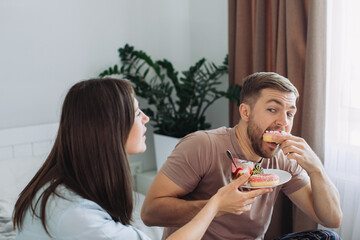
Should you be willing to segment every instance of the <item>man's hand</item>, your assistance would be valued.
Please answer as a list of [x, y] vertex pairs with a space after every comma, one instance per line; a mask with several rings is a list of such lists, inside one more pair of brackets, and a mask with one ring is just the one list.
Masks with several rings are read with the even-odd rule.
[[292, 159], [296, 160], [301, 167], [306, 170], [309, 175], [313, 172], [318, 171], [322, 168], [322, 164], [319, 158], [303, 138], [297, 137], [290, 134], [288, 135], [277, 135], [273, 136], [273, 139], [278, 142], [281, 142], [280, 147], [285, 155], [287, 156], [287, 159]]
[[288, 159], [293, 159], [307, 172], [310, 177], [310, 184], [305, 186], [299, 190], [289, 195], [289, 198], [304, 212], [313, 218], [317, 222], [327, 227], [336, 228], [340, 226], [342, 218], [342, 212], [340, 206], [340, 197], [338, 191], [326, 173], [322, 163], [319, 158], [306, 142], [303, 138], [290, 135], [286, 135], [284, 136], [273, 136], [274, 140], [281, 142], [280, 147]]

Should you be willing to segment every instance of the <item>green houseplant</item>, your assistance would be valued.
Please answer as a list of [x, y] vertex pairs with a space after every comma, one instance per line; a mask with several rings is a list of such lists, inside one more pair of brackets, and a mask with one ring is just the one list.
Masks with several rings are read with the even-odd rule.
[[104, 77], [111, 75], [117, 75], [132, 82], [136, 95], [147, 100], [149, 107], [143, 110], [150, 118], [153, 124], [155, 133], [180, 138], [189, 133], [199, 130], [209, 129], [211, 126], [206, 120], [204, 115], [209, 106], [222, 97], [226, 97], [232, 101], [238, 103], [239, 96], [241, 87], [237, 85], [229, 87], [226, 91], [221, 91], [216, 88], [221, 82], [221, 77], [228, 72], [227, 55], [222, 65], [218, 66], [213, 63], [206, 63], [206, 59], [202, 58], [187, 70], [180, 73], [176, 71], [171, 63], [167, 59], [153, 61], [149, 55], [142, 51], [135, 50], [133, 46], [127, 44], [118, 50], [121, 66], [115, 65], [103, 71], [99, 76]]

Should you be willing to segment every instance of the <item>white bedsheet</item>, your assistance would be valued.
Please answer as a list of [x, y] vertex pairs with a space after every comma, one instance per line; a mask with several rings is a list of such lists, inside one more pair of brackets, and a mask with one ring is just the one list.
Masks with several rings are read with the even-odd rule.
[[135, 226], [135, 227], [143, 232], [152, 239], [155, 240], [160, 240], [162, 236], [163, 231], [163, 227], [147, 227], [143, 222], [141, 219], [141, 208], [145, 197], [143, 194], [135, 192], [135, 196], [134, 198], [135, 202], [135, 206], [133, 214], [133, 221], [134, 219], [133, 226]]

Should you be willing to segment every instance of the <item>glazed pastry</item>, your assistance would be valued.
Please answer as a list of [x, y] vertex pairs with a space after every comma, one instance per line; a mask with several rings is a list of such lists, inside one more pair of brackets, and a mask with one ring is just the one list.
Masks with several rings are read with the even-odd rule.
[[249, 182], [251, 187], [259, 187], [272, 186], [278, 184], [280, 180], [279, 176], [276, 174], [256, 174], [258, 175], [254, 175], [249, 178]]

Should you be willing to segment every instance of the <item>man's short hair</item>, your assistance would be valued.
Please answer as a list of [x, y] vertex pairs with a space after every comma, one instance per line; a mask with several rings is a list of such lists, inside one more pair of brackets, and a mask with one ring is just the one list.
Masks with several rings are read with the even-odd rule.
[[278, 90], [284, 92], [294, 93], [297, 100], [299, 97], [299, 93], [295, 86], [286, 78], [276, 73], [272, 72], [258, 72], [250, 75], [245, 78], [240, 95], [240, 103], [246, 103], [253, 107], [257, 100], [259, 96], [262, 89], [268, 88]]

